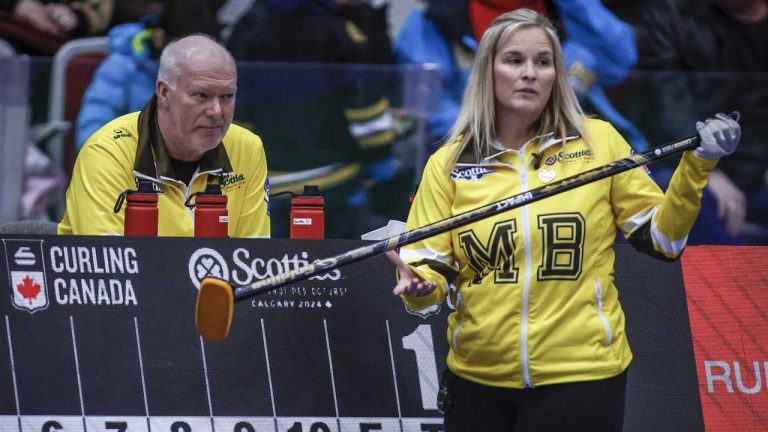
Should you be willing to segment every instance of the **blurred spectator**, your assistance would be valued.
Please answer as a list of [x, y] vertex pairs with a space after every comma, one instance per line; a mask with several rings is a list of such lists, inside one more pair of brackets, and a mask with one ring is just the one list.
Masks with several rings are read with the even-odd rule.
[[70, 1], [10, 0], [0, 0], [0, 38], [11, 44], [17, 52], [38, 55], [53, 55], [60, 46], [70, 38], [103, 34], [111, 20], [112, 0]]
[[47, 207], [55, 195], [63, 193], [66, 186], [66, 177], [61, 168], [52, 163], [49, 158], [37, 147], [50, 135], [64, 130], [69, 126], [64, 122], [52, 122], [31, 127], [24, 164], [23, 175], [23, 189], [21, 199], [21, 220], [48, 220]]
[[624, 79], [637, 59], [632, 28], [617, 18], [597, 0], [427, 0], [425, 9], [416, 9], [404, 25], [394, 47], [398, 63], [438, 63], [444, 72], [443, 79], [444, 90], [440, 114], [428, 119], [429, 139], [436, 145], [440, 144], [457, 115], [478, 38], [497, 15], [517, 8], [526, 7], [548, 16], [562, 28], [563, 47], [571, 82], [585, 110], [595, 112], [615, 125], [636, 150], [646, 149], [647, 144], [642, 134], [613, 107], [603, 91], [602, 86], [615, 84]]
[[117, 25], [127, 23], [134, 23], [139, 21], [144, 17], [148, 15], [160, 16], [164, 10], [167, 0], [132, 0], [130, 1], [115, 1], [111, 20], [110, 29]]
[[82, 105], [76, 121], [75, 142], [78, 151], [86, 140], [97, 130], [109, 121], [123, 114], [139, 110], [144, 106], [154, 93], [154, 85], [158, 71], [157, 57], [166, 42], [161, 29], [152, 27], [142, 22], [117, 25], [109, 31], [109, 55], [98, 67], [84, 95]]
[[463, 0], [427, 0], [426, 5], [413, 11], [404, 24], [395, 43], [394, 51], [398, 63], [409, 64], [435, 63], [439, 65], [442, 72], [442, 94], [438, 113], [427, 118], [427, 139], [433, 149], [441, 143], [457, 117], [465, 86], [468, 79], [477, 40], [472, 36], [467, 3]]
[[221, 33], [221, 37], [222, 41], [227, 42], [236, 24], [243, 15], [249, 10], [250, 10], [255, 0], [227, 0], [218, 11], [217, 16], [218, 23], [222, 26]]
[[302, 62], [345, 63], [394, 63], [387, 31], [386, 5], [375, 7], [368, 2], [361, 0], [256, 0], [254, 5], [239, 21], [229, 44], [231, 52], [244, 60]]
[[218, 11], [224, 4], [226, 0], [164, 0], [163, 7], [161, 26], [169, 36], [168, 41], [192, 33], [204, 33], [212, 36], [220, 41], [220, 33], [221, 29], [217, 21], [217, 15]]
[[[387, 95], [391, 82], [391, 70], [372, 67], [275, 66], [274, 76], [262, 71], [251, 82], [250, 97], [240, 97], [239, 102], [253, 104], [236, 111], [253, 116], [236, 120], [252, 123], [264, 140], [270, 143], [267, 149], [272, 177], [280, 173], [290, 173], [298, 180], [288, 185], [273, 185], [273, 191], [288, 190], [301, 194], [304, 185], [317, 184], [326, 199], [326, 238], [354, 238], [368, 230], [386, 224], [386, 220], [376, 220], [366, 210], [381, 203], [382, 210], [402, 209], [400, 219], [407, 213], [407, 193], [403, 192], [402, 204], [387, 191], [397, 173], [398, 163], [391, 154], [395, 133]], [[387, 7], [377, 2], [346, 0], [258, 0], [236, 25], [227, 44], [236, 59], [242, 61], [347, 64], [394, 64], [387, 30]], [[273, 236], [287, 236], [287, 205], [273, 200]]]
[[200, 32], [216, 36], [218, 29], [215, 19], [215, 9], [207, 2], [201, 2], [196, 10], [199, 14], [193, 17], [178, 14], [182, 5], [190, 6], [187, 2], [179, 1], [174, 2], [168, 1], [160, 18], [154, 15], [147, 15], [138, 23], [119, 24], [109, 31], [109, 55], [98, 67], [91, 82], [84, 95], [76, 126], [75, 140], [77, 151], [89, 137], [104, 124], [121, 115], [142, 109], [155, 92], [155, 83], [158, 69], [157, 60], [164, 46], [171, 40], [189, 33]]
[[690, 235], [688, 244], [768, 244], [768, 99], [768, 4], [763, 0], [714, 0], [698, 1], [676, 0], [656, 0], [647, 7], [642, 17], [643, 37], [639, 42], [642, 69], [666, 71], [653, 75], [656, 79], [648, 87], [652, 89], [652, 108], [646, 110], [652, 124], [647, 130], [653, 130], [664, 140], [693, 133], [688, 127], [694, 119], [723, 110], [737, 110], [741, 112], [742, 135], [740, 148], [730, 157], [720, 162], [717, 170], [712, 172], [703, 199], [699, 220]]
[[52, 34], [59, 34], [61, 31], [60, 26], [49, 14], [46, 9], [46, 5], [38, 0], [2, 0], [0, 3], [0, 10], [10, 13], [12, 18], [29, 25], [36, 30]]
[[13, 18], [30, 25], [40, 31], [59, 36], [78, 37], [88, 35], [101, 34], [106, 30], [112, 17], [113, 0], [80, 0], [58, 1], [22, 0], [0, 0], [0, 9], [11, 13]]
[[4, 19], [8, 19], [7, 28], [0, 26], [0, 39], [5, 39], [15, 47], [17, 51], [37, 55], [53, 55], [60, 46], [69, 39], [104, 35], [115, 25], [135, 22], [149, 14], [160, 15], [163, 10], [169, 11], [175, 19], [167, 22], [166, 31], [173, 31], [172, 27], [189, 28], [187, 22], [212, 22], [213, 26], [203, 26], [195, 31], [219, 36], [219, 29], [216, 20], [216, 12], [223, 5], [225, 0], [146, 0], [119, 1], [111, 0], [0, 0], [0, 10], [9, 13], [9, 18], [4, 18], [0, 11], [0, 23]]

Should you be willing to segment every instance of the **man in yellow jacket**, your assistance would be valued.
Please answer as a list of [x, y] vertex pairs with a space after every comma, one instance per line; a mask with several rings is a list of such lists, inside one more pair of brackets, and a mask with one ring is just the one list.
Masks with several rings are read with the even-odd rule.
[[171, 42], [161, 56], [155, 95], [141, 111], [121, 116], [102, 127], [87, 140], [78, 155], [66, 197], [66, 211], [58, 229], [59, 234], [92, 235], [123, 235], [124, 210], [115, 213], [113, 209], [120, 194], [127, 190], [135, 190], [139, 178], [152, 181], [159, 196], [158, 236], [192, 236], [194, 231], [194, 212], [183, 204], [192, 194], [203, 191], [210, 182], [221, 182], [223, 192], [228, 198], [228, 233], [230, 237], [270, 237], [267, 166], [263, 145], [259, 137], [245, 129], [231, 124], [234, 112], [237, 77], [235, 62], [227, 51], [212, 39], [204, 35], [193, 35]]

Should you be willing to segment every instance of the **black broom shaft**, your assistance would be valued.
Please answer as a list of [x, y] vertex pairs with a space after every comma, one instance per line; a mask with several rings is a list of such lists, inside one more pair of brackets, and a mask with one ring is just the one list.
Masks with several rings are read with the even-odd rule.
[[692, 136], [687, 138], [655, 147], [628, 157], [543, 186], [463, 213], [437, 222], [414, 229], [375, 243], [348, 251], [330, 258], [324, 259], [288, 272], [257, 281], [251, 284], [234, 288], [234, 300], [238, 301], [271, 291], [290, 283], [299, 281], [370, 257], [477, 221], [597, 181], [643, 165], [647, 165], [698, 146], [700, 140], [699, 136]]

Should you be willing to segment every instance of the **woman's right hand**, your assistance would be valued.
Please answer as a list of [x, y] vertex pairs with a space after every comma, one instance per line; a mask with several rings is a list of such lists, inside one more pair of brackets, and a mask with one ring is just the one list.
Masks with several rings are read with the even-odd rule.
[[398, 295], [403, 294], [416, 297], [424, 296], [433, 292], [437, 287], [437, 283], [423, 281], [400, 257], [396, 251], [389, 251], [385, 254], [391, 262], [396, 265], [400, 275], [399, 281], [392, 293]]

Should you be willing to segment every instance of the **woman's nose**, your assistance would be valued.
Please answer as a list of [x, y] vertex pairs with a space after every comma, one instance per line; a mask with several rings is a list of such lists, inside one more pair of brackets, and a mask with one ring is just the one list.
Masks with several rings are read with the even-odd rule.
[[534, 66], [532, 61], [527, 61], [523, 63], [522, 72], [522, 77], [526, 79], [535, 79], [536, 77], [536, 70]]

